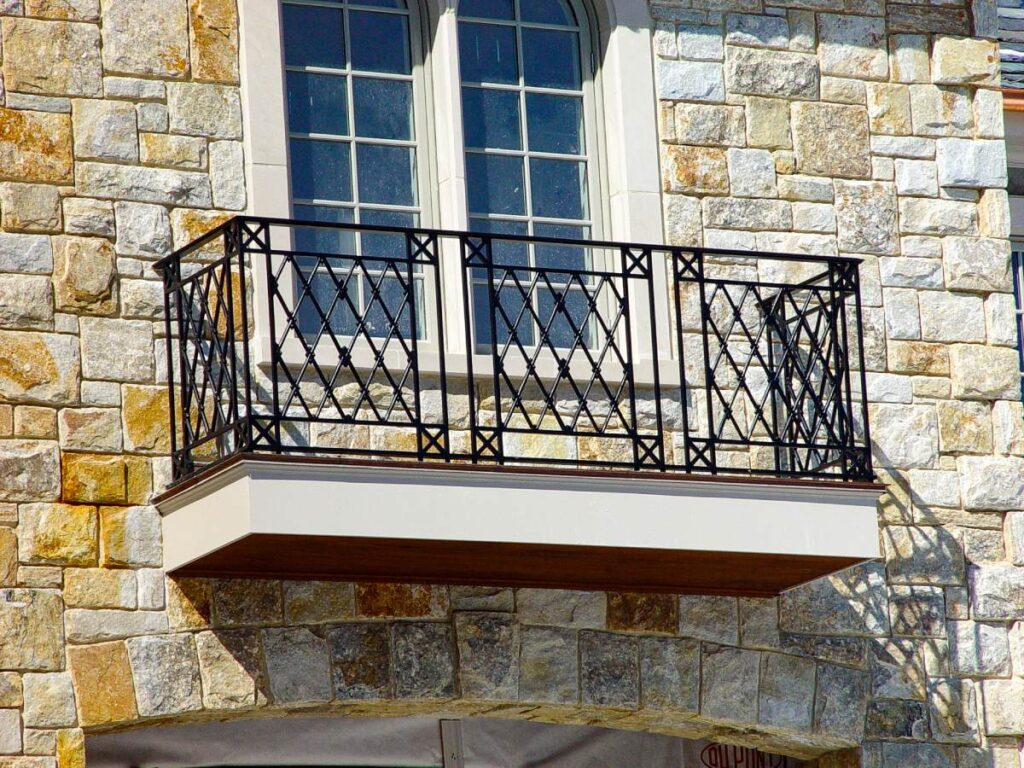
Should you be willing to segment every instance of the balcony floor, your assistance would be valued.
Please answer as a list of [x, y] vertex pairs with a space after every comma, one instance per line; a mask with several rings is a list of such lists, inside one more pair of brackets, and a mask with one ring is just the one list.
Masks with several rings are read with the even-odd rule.
[[881, 487], [875, 484], [655, 475], [635, 472], [561, 471], [504, 467], [347, 461], [242, 455], [165, 493], [157, 502], [164, 516], [165, 568], [178, 575], [409, 582], [766, 596], [879, 555], [875, 506]]

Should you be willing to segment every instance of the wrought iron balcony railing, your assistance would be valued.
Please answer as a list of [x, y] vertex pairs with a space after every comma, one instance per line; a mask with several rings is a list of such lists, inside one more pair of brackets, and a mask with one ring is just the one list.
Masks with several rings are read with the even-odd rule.
[[685, 473], [863, 480], [871, 479], [857, 259], [754, 253], [497, 234], [239, 217], [156, 264], [164, 280], [174, 479], [181, 480], [237, 454], [268, 453]]

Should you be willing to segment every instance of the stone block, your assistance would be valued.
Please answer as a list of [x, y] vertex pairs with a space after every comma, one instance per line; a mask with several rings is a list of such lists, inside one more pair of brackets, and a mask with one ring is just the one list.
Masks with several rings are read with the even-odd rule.
[[985, 680], [980, 683], [984, 702], [985, 724], [985, 732], [991, 736], [1019, 736], [1024, 730], [1024, 679], [1016, 678], [1005, 680]]
[[21, 561], [28, 564], [73, 565], [82, 566], [95, 565], [97, 561], [97, 516], [95, 507], [60, 504], [41, 503], [22, 505], [20, 515], [20, 524], [18, 528], [19, 556]]
[[771, 152], [765, 149], [749, 149], [731, 148], [727, 151], [729, 190], [732, 195], [738, 197], [777, 197], [775, 164]]
[[910, 699], [922, 701], [926, 698], [926, 673], [924, 659], [919, 646], [915, 641], [895, 638], [879, 638], [869, 641], [870, 663], [873, 697], [891, 699]]
[[767, 652], [763, 654], [758, 691], [758, 722], [764, 725], [810, 732], [812, 727], [815, 691], [815, 661], [801, 657]]
[[935, 291], [937, 292], [923, 292], [920, 297], [922, 338], [927, 341], [950, 342], [985, 342], [985, 325], [984, 304], [981, 298], [974, 296]]
[[722, 149], [696, 146], [680, 146], [672, 145], [665, 148], [665, 168], [663, 169], [666, 191], [694, 194], [727, 194], [729, 190], [729, 177], [726, 154]]
[[998, 188], [1005, 187], [1007, 182], [1007, 167], [1005, 143], [1001, 140], [993, 140], [950, 138], [939, 138], [936, 143], [936, 156], [939, 184], [944, 187], [979, 188], [993, 187]]
[[731, 46], [726, 47], [726, 83], [730, 94], [809, 100], [818, 99], [820, 76], [817, 57], [807, 54]]
[[923, 136], [947, 137], [954, 136], [970, 137], [974, 125], [974, 118], [971, 98], [968, 90], [961, 88], [940, 87], [931, 85], [915, 85], [910, 87], [910, 94], [914, 133]]
[[578, 684], [579, 651], [576, 632], [568, 629], [525, 626], [521, 631], [521, 645], [519, 691], [519, 700], [533, 702], [577, 703], [579, 693]]
[[202, 709], [202, 700], [199, 664], [194, 642], [191, 634], [177, 634], [161, 637], [134, 637], [126, 641], [134, 682], [139, 714], [143, 716], [166, 716]]
[[4, 229], [10, 231], [41, 232], [59, 231], [62, 221], [60, 199], [56, 186], [16, 183], [11, 182], [0, 184], [0, 209], [2, 209]]
[[4, 83], [7, 90], [27, 94], [43, 94], [65, 96], [98, 96], [102, 94], [102, 76], [100, 58], [100, 32], [96, 25], [66, 21], [48, 21], [7, 16], [3, 23]]
[[738, 606], [736, 598], [721, 596], [679, 596], [679, 635], [717, 643], [734, 645], [738, 643]]
[[53, 238], [55, 299], [58, 310], [82, 311], [90, 314], [109, 315], [117, 310], [116, 271], [116, 258], [112, 247], [106, 239], [69, 236], [62, 236]]
[[978, 620], [1015, 621], [1024, 613], [1024, 570], [1008, 564], [992, 564], [970, 568], [969, 578], [974, 610], [974, 618]]
[[[204, 173], [158, 168], [116, 165], [90, 162], [78, 162], [75, 169], [75, 181], [77, 189], [82, 195], [103, 199], [142, 202], [208, 208], [212, 206], [212, 195], [208, 176]], [[3, 153], [2, 139], [0, 139], [0, 158]]]
[[702, 244], [702, 220], [701, 205], [699, 199], [677, 195], [664, 195], [663, 199], [666, 234], [666, 243], [678, 246], [697, 246]]
[[334, 696], [340, 700], [380, 699], [391, 695], [391, 667], [387, 624], [378, 623], [346, 623], [331, 628], [328, 636], [330, 645], [333, 674]]
[[210, 172], [214, 205], [219, 208], [237, 211], [244, 210], [246, 202], [245, 172], [242, 143], [235, 141], [216, 141], [209, 144]]
[[718, 198], [706, 198], [704, 202], [704, 218], [705, 226], [713, 228], [782, 231], [789, 231], [792, 227], [792, 213], [791, 204], [781, 200]]
[[1012, 669], [1007, 629], [1005, 625], [968, 621], [949, 621], [948, 626], [949, 651], [952, 670], [956, 675], [974, 677], [1009, 677]]
[[68, 649], [68, 664], [74, 685], [80, 726], [93, 726], [120, 723], [138, 718], [132, 675], [127, 650], [122, 641]]
[[956, 537], [945, 528], [929, 527], [887, 526], [883, 533], [889, 578], [891, 582], [938, 585], [955, 585], [963, 583], [965, 571], [962, 546]]
[[945, 595], [942, 587], [920, 586], [891, 586], [889, 594], [891, 626], [894, 635], [910, 637], [944, 637], [946, 632], [945, 625]]
[[844, 178], [868, 178], [871, 174], [870, 150], [867, 109], [859, 106], [821, 103], [795, 103], [792, 108], [792, 124], [798, 171], [803, 174], [830, 176]]
[[993, 86], [998, 85], [999, 53], [997, 45], [994, 41], [943, 36], [936, 38], [933, 46], [931, 64], [933, 82], [937, 84], [956, 85], [976, 85]]
[[677, 49], [680, 56], [685, 59], [715, 61], [722, 61], [724, 54], [723, 42], [720, 29], [716, 26], [693, 24], [680, 24], [676, 26], [677, 34]]
[[0, 592], [0, 633], [6, 640], [0, 647], [0, 667], [10, 670], [35, 671], [58, 671], [64, 667], [64, 630], [61, 618], [62, 605], [59, 591], [43, 589], [6, 589]]
[[448, 602], [445, 588], [438, 586], [383, 583], [369, 583], [356, 585], [356, 608], [358, 616], [374, 618], [399, 617], [411, 618], [422, 617], [434, 617], [439, 618], [447, 615]]
[[331, 681], [330, 657], [326, 640], [306, 628], [267, 629], [262, 632], [269, 686], [273, 704], [293, 704], [329, 701], [333, 695]]
[[74, 150], [76, 158], [136, 162], [139, 158], [139, 147], [136, 123], [136, 112], [132, 103], [91, 99], [77, 99], [73, 105]]
[[978, 730], [975, 697], [975, 686], [972, 681], [948, 677], [938, 677], [929, 680], [928, 693], [933, 738], [938, 742], [951, 743], [976, 744], [978, 740]]
[[824, 634], [840, 636], [880, 636], [889, 633], [888, 601], [881, 564], [868, 564], [855, 567], [834, 575], [806, 583], [783, 593], [780, 598], [780, 628], [785, 631], [812, 634]]
[[925, 196], [934, 197], [938, 195], [937, 167], [934, 162], [902, 159], [896, 159], [894, 165], [896, 188], [898, 194], [906, 196]]
[[951, 508], [960, 506], [959, 475], [956, 471], [915, 469], [909, 472], [911, 493], [915, 504], [925, 507], [932, 506], [946, 507]]
[[1024, 509], [1024, 459], [1017, 457], [1000, 457], [964, 456], [957, 459], [957, 467], [960, 474], [961, 491], [965, 508], [969, 510], [983, 510], [1006, 511]]
[[238, 21], [234, 0], [189, 0], [189, 25], [192, 75], [196, 80], [223, 82], [238, 82]]
[[858, 182], [836, 180], [835, 185], [835, 208], [839, 239], [839, 247], [841, 251], [857, 253], [894, 254], [898, 248], [896, 194], [892, 184], [883, 182]]
[[53, 268], [52, 251], [49, 237], [43, 235], [0, 233], [0, 270], [7, 273], [49, 274]]
[[18, 181], [53, 183], [69, 183], [73, 174], [71, 115], [43, 112], [0, 108], [0, 178]]
[[937, 403], [937, 408], [939, 420], [940, 446], [943, 452], [956, 453], [990, 453], [992, 448], [991, 410], [988, 404], [951, 401]]
[[117, 228], [116, 250], [119, 255], [137, 256], [149, 258], [162, 258], [171, 252], [171, 224], [166, 210], [163, 206], [140, 203], [118, 202], [114, 205]]
[[61, 410], [58, 421], [60, 438], [63, 446], [70, 449], [116, 452], [122, 450], [122, 440], [120, 414], [116, 409], [104, 408], [68, 408]]
[[201, 169], [207, 166], [207, 145], [204, 139], [195, 137], [143, 132], [139, 136], [139, 142], [141, 159], [144, 164], [184, 169]]
[[890, 72], [892, 80], [901, 83], [925, 83], [930, 82], [930, 64], [928, 39], [927, 35], [891, 35], [890, 40]]
[[758, 690], [762, 652], [705, 644], [702, 648], [701, 661], [702, 677], [700, 711], [702, 716], [719, 720], [735, 721], [751, 723], [757, 720], [758, 700], [752, 693]]
[[215, 632], [200, 632], [195, 638], [204, 707], [211, 709], [239, 709], [265, 703], [263, 674], [261, 668], [262, 660], [257, 632], [248, 630], [223, 630]]
[[580, 632], [580, 660], [581, 699], [584, 704], [605, 706], [636, 707], [640, 700], [638, 642], [635, 637], [590, 631]]
[[515, 699], [518, 694], [519, 676], [520, 641], [518, 624], [506, 614], [469, 612], [461, 612], [455, 615], [456, 636], [459, 664], [459, 673], [462, 695], [482, 699]]
[[137, 608], [137, 583], [135, 572], [130, 570], [97, 568], [68, 568], [64, 575], [64, 597], [66, 605], [73, 608], [115, 608], [133, 610]]
[[906, 86], [886, 83], [869, 83], [866, 88], [867, 103], [870, 129], [873, 133], [899, 135], [911, 134], [912, 126], [910, 92]]
[[817, 669], [817, 683], [814, 705], [814, 732], [847, 739], [858, 743], [863, 738], [865, 715], [869, 693], [869, 677], [866, 672], [848, 667], [819, 663]]
[[1011, 349], [967, 344], [955, 344], [950, 349], [950, 356], [953, 390], [953, 397], [958, 399], [979, 400], [1011, 399], [1018, 396], [1020, 388], [1018, 364], [1015, 351]]
[[699, 709], [700, 673], [700, 644], [695, 641], [672, 638], [641, 638], [639, 649], [640, 688], [642, 693], [642, 706], [648, 708], [696, 713]]
[[170, 451], [168, 420], [169, 416], [169, 395], [166, 387], [148, 387], [132, 385], [124, 385], [122, 392], [122, 404], [126, 445], [129, 450], [158, 452], [164, 454]]
[[122, 315], [127, 318], [140, 318], [147, 319], [160, 317], [164, 304], [163, 283], [152, 280], [122, 279], [119, 286], [122, 305]]
[[936, 466], [938, 458], [938, 429], [935, 411], [930, 406], [920, 405], [883, 404], [870, 405], [871, 436], [880, 459], [888, 466], [906, 469], [917, 467], [927, 468]]
[[167, 632], [168, 627], [166, 615], [160, 612], [99, 609], [70, 609], [65, 613], [68, 641], [79, 644], [94, 643]]
[[102, 18], [103, 40], [103, 66], [107, 73], [164, 77], [184, 77], [189, 69], [188, 20], [185, 0], [172, 0], [154, 8], [144, 0], [125, 0], [110, 4], [104, 4]]
[[0, 500], [9, 501], [35, 501], [42, 498], [56, 500], [60, 493], [60, 460], [56, 442], [26, 440], [2, 440], [0, 444]]
[[154, 507], [135, 506], [125, 508], [105, 507], [101, 509], [101, 550], [103, 564], [107, 566], [162, 566], [161, 532], [159, 515]]
[[122, 504], [126, 502], [127, 487], [126, 480], [126, 465], [123, 457], [117, 454], [65, 453], [62, 455], [61, 474], [63, 485], [63, 499], [74, 502], [98, 504]]
[[935, 139], [918, 137], [881, 135], [871, 136], [870, 143], [871, 151], [875, 156], [890, 157], [900, 157], [912, 159], [933, 159], [935, 155]]
[[84, 198], [64, 198], [63, 203], [65, 231], [70, 234], [85, 235], [97, 235], [103, 237], [113, 237], [115, 233], [112, 203], [105, 201], [101, 201]]
[[450, 625], [436, 622], [409, 622], [396, 624], [392, 628], [392, 659], [395, 696], [405, 698], [451, 698], [455, 693], [455, 667], [452, 655], [454, 645]]
[[816, 202], [832, 202], [834, 198], [834, 186], [832, 180], [818, 177], [795, 175], [782, 175], [778, 179], [779, 196], [785, 200]]
[[284, 582], [284, 608], [286, 621], [294, 623], [322, 623], [352, 618], [355, 614], [355, 593], [353, 584], [342, 582], [308, 581]]
[[[952, 768], [956, 765], [955, 756], [950, 748], [935, 744], [887, 742], [882, 744], [882, 753], [886, 766], [905, 768]], [[914, 6], [904, 6], [909, 8]]]
[[518, 617], [523, 624], [571, 627], [579, 629], [587, 628], [594, 629], [606, 627], [607, 598], [604, 592], [580, 592], [565, 590], [535, 589], [525, 588], [516, 590], [516, 602]]
[[665, 60], [659, 60], [656, 64], [656, 75], [659, 98], [679, 100], [719, 102], [724, 101], [725, 95], [722, 67], [718, 62], [705, 62]]
[[103, 318], [82, 318], [81, 325], [82, 366], [84, 375], [93, 379], [129, 382], [141, 382], [152, 381], [154, 372], [153, 333], [153, 323], [144, 321], [107, 319]]
[[[977, 207], [974, 203], [951, 200], [938, 200], [915, 198], [907, 198], [899, 200], [899, 218], [902, 234], [935, 235], [941, 236], [974, 235], [978, 232], [978, 216]], [[955, 288], [961, 286], [949, 286]]]
[[53, 295], [51, 282], [47, 277], [6, 274], [0, 274], [0, 327], [23, 330], [29, 329], [42, 330], [53, 330]]
[[768, 149], [788, 149], [792, 147], [792, 139], [790, 129], [790, 106], [788, 100], [751, 96], [746, 99], [746, 120], [747, 142], [751, 147], [762, 147]]
[[21, 712], [16, 709], [0, 709], [0, 755], [17, 755], [23, 753], [22, 726]]
[[865, 721], [865, 737], [871, 739], [881, 739], [922, 741], [928, 738], [928, 705], [922, 701], [899, 699], [888, 700], [884, 699], [869, 700]]
[[883, 80], [888, 78], [889, 72], [886, 44], [886, 32], [884, 19], [854, 15], [820, 14], [818, 18], [818, 30], [821, 67], [824, 74], [871, 80]]
[[[745, 128], [744, 111], [742, 107], [694, 103], [680, 103], [674, 107], [673, 113], [675, 142], [680, 144], [717, 147], [728, 146], [742, 146], [745, 142]], [[786, 116], [788, 120], [788, 106]]]
[[185, 135], [202, 136], [215, 139], [241, 139], [241, 110], [238, 90], [227, 86], [199, 83], [168, 83], [168, 104], [171, 132]]
[[77, 717], [74, 691], [70, 674], [66, 672], [32, 673], [24, 675], [23, 682], [24, 708], [23, 712], [24, 722], [27, 727], [38, 728], [59, 728], [76, 726]]
[[1010, 245], [1005, 239], [985, 238], [951, 237], [943, 239], [943, 261], [947, 287], [953, 290], [976, 291], [1010, 291], [1012, 282], [1009, 271], [1010, 255]]
[[216, 624], [224, 627], [269, 624], [275, 624], [281, 622], [283, 616], [282, 583], [276, 580], [224, 579], [214, 582], [214, 603]]
[[778, 598], [739, 598], [739, 621], [740, 643], [743, 647], [758, 648], [778, 648], [780, 644], [778, 605]]
[[166, 580], [166, 590], [167, 614], [170, 626], [175, 630], [204, 628], [210, 626], [213, 612], [213, 588], [210, 580], [195, 578], [176, 578]]
[[1002, 139], [1005, 135], [1003, 112], [1004, 108], [1004, 100], [1001, 92], [996, 90], [978, 89], [974, 92], [973, 105], [974, 119], [978, 138], [995, 139]]

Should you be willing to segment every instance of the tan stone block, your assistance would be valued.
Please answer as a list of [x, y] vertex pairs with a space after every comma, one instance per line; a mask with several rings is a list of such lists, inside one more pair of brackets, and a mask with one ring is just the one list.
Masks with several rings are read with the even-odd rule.
[[77, 99], [73, 102], [74, 151], [77, 159], [93, 159], [134, 162], [139, 159], [139, 145], [137, 133], [137, 116], [135, 107], [131, 103], [111, 100]]
[[105, 451], [113, 452], [120, 451], [122, 447], [121, 421], [119, 412], [113, 408], [77, 408], [61, 410], [59, 418], [59, 429], [62, 446], [74, 450]]
[[130, 450], [149, 451], [168, 453], [170, 449], [169, 428], [169, 396], [167, 388], [162, 386], [153, 387], [130, 385], [125, 385], [122, 389], [122, 401], [126, 446]]
[[992, 432], [991, 409], [988, 404], [953, 401], [937, 402], [941, 451], [948, 453], [992, 453]]
[[57, 671], [64, 668], [64, 634], [62, 617], [63, 607], [59, 591], [55, 589], [35, 589], [20, 588], [5, 590], [0, 605], [0, 636], [5, 639], [0, 645], [0, 668], [11, 670], [34, 671]]
[[18, 539], [14, 529], [6, 527], [0, 527], [0, 587], [11, 587], [16, 585], [18, 568]]
[[190, 578], [167, 578], [166, 583], [167, 614], [171, 629], [200, 629], [210, 626], [212, 615], [213, 595], [212, 582], [206, 579]]
[[13, 418], [14, 408], [9, 405], [0, 405], [0, 436], [5, 437], [9, 437], [13, 435]]
[[932, 51], [932, 80], [937, 84], [998, 85], [999, 55], [998, 45], [991, 40], [962, 38], [942, 36], [936, 39]]
[[67, 606], [75, 608], [119, 608], [135, 610], [137, 604], [137, 583], [134, 571], [123, 569], [89, 568], [68, 568], [64, 574], [64, 599]]
[[201, 138], [154, 133], [141, 133], [139, 137], [141, 154], [143, 164], [191, 169], [200, 169], [205, 167], [207, 154], [206, 141]]
[[32, 502], [41, 500], [56, 501], [60, 494], [60, 457], [56, 441], [9, 439], [0, 443], [0, 500]]
[[377, 618], [392, 617], [440, 617], [446, 615], [448, 606], [447, 591], [444, 587], [439, 586], [384, 583], [356, 584], [356, 601], [358, 616]]
[[127, 503], [135, 505], [149, 504], [153, 493], [152, 470], [151, 460], [145, 457], [137, 456], [126, 456], [125, 460], [127, 473]]
[[728, 169], [726, 155], [722, 149], [709, 147], [681, 146], [671, 146], [666, 148], [665, 187], [666, 191], [700, 194], [727, 194], [729, 189]]
[[108, 504], [124, 503], [126, 499], [126, 471], [124, 457], [117, 455], [82, 453], [62, 453], [62, 473], [64, 498], [69, 501]]
[[867, 109], [859, 106], [813, 103], [795, 103], [792, 107], [792, 125], [798, 170], [803, 174], [834, 176], [848, 178], [868, 178], [871, 174]]
[[1019, 397], [1021, 385], [1017, 350], [970, 344], [953, 344], [949, 353], [952, 373], [953, 397], [957, 399], [976, 400], [1006, 400]]
[[6, 671], [0, 673], [0, 707], [7, 708], [20, 708], [23, 703], [23, 695], [22, 678], [19, 673]]
[[21, 523], [18, 529], [20, 559], [22, 563], [88, 566], [97, 564], [98, 553], [97, 542], [98, 521], [96, 508], [92, 506], [52, 503], [24, 504], [21, 509]]
[[873, 133], [904, 135], [911, 133], [912, 128], [910, 94], [908, 87], [903, 85], [883, 83], [868, 83], [867, 88], [867, 103], [870, 128]]
[[14, 435], [19, 437], [43, 439], [52, 439], [57, 437], [57, 411], [51, 408], [35, 406], [19, 406], [14, 409]]
[[932, 343], [912, 341], [890, 341], [888, 345], [888, 365], [891, 372], [896, 373], [921, 374], [935, 376], [947, 376], [949, 372], [949, 360], [946, 345]]
[[2, 209], [2, 220], [4, 229], [10, 231], [43, 232], [60, 231], [62, 217], [60, 199], [57, 188], [52, 186], [18, 183], [6, 183], [0, 186], [0, 209]]
[[109, 73], [137, 74], [170, 77], [183, 77], [188, 71], [188, 20], [185, 0], [168, 0], [155, 4], [147, 0], [119, 0], [103, 4], [102, 26], [103, 32], [103, 67]]
[[355, 592], [352, 584], [343, 582], [300, 581], [284, 583], [284, 605], [286, 621], [294, 623], [322, 623], [352, 618], [355, 614]]
[[7, 109], [0, 107], [0, 178], [38, 182], [71, 183], [73, 176], [71, 117], [67, 114]]
[[86, 311], [91, 314], [110, 315], [117, 311], [116, 280], [116, 256], [113, 248], [107, 239], [63, 236], [53, 238], [55, 298], [57, 309]]
[[746, 112], [747, 141], [750, 146], [774, 149], [787, 149], [792, 147], [792, 139], [790, 129], [790, 104], [787, 100], [759, 97], [748, 97]]
[[65, 96], [102, 96], [102, 71], [100, 59], [100, 33], [97, 25], [65, 21], [49, 21], [8, 16], [3, 19], [4, 79], [7, 90], [30, 94], [43, 94]]
[[58, 768], [86, 768], [84, 734], [81, 729], [62, 729], [57, 732], [56, 756]]
[[238, 82], [238, 22], [234, 0], [189, 0], [192, 71], [194, 79], [221, 82]]
[[[200, 238], [213, 229], [230, 219], [232, 214], [214, 211], [190, 208], [177, 208], [172, 211], [170, 216], [172, 229], [173, 245], [175, 249], [182, 248]], [[201, 253], [210, 253], [223, 254], [223, 243], [215, 241], [201, 249]]]
[[68, 660], [76, 695], [80, 725], [91, 726], [131, 721], [137, 718], [134, 689], [126, 647], [122, 641], [86, 646], [68, 648]]
[[99, 0], [25, 0], [25, 12], [27, 16], [61, 20], [90, 21], [95, 21], [99, 19]]
[[263, 704], [267, 701], [263, 691], [265, 687], [258, 633], [253, 630], [233, 630], [229, 631], [205, 632], [195, 635], [202, 683], [204, 705], [209, 708], [220, 709], [237, 709]]
[[127, 566], [131, 567], [144, 566], [156, 567], [162, 565], [162, 544], [159, 514], [155, 508], [144, 506], [132, 507], [100, 507], [101, 533], [101, 564], [105, 566]]

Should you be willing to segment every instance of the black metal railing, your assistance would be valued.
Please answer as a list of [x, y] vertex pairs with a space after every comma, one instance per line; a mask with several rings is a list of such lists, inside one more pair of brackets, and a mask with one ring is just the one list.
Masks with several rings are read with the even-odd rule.
[[179, 480], [238, 453], [264, 452], [481, 463], [864, 480], [871, 478], [857, 261], [848, 258], [770, 254], [496, 234], [238, 217], [156, 264], [164, 279], [174, 478]]

